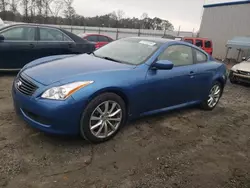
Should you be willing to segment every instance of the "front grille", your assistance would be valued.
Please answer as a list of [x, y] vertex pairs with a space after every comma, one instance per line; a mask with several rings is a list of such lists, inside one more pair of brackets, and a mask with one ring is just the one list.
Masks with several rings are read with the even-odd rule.
[[24, 76], [22, 75], [20, 75], [17, 79], [15, 83], [16, 89], [20, 92], [26, 95], [30, 96], [34, 94], [34, 93], [38, 88], [34, 83]]
[[250, 72], [244, 71], [239, 70], [238, 73], [244, 75], [250, 76]]

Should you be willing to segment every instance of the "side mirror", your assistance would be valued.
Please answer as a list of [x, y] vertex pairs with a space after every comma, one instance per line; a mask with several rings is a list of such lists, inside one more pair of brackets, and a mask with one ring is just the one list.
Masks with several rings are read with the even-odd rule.
[[6, 38], [2, 35], [0, 35], [0, 41], [4, 41], [5, 39]]
[[171, 70], [173, 67], [174, 66], [172, 62], [167, 60], [161, 60], [157, 61], [157, 62], [153, 64], [153, 68], [163, 70]]
[[242, 57], [242, 61], [246, 61], [246, 57]]

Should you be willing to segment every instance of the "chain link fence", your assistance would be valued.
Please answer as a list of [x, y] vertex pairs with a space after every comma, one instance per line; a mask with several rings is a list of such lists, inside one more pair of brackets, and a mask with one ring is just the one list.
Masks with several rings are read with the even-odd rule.
[[183, 37], [194, 37], [196, 33], [185, 31], [177, 31], [161, 30], [157, 30], [137, 29], [117, 28], [92, 27], [84, 26], [70, 26], [62, 25], [60, 26], [56, 25], [52, 25], [55, 27], [59, 27], [66, 30], [76, 34], [85, 33], [92, 33], [101, 34], [109, 36], [114, 39], [118, 39], [128, 37], [139, 36], [143, 36], [162, 37], [168, 38]]
[[[142, 36], [146, 36], [170, 38], [174, 39], [176, 37], [195, 37], [196, 35], [197, 34], [190, 31], [178, 31], [162, 30], [158, 30], [138, 29], [116, 28], [97, 27], [81, 26], [61, 25], [48, 25], [55, 27], [64, 29], [78, 35], [79, 34], [84, 33], [88, 33], [101, 34], [106, 35], [114, 39], [118, 39], [127, 37]], [[8, 25], [14, 24], [18, 24], [21, 22], [11, 22], [5, 21], [5, 24]]]

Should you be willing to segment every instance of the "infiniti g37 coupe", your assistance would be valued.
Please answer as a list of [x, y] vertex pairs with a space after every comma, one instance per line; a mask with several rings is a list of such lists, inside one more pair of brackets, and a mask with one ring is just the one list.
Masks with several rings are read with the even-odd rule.
[[19, 24], [17, 25], [11, 25], [0, 29], [0, 71], [20, 70], [24, 65], [36, 59], [44, 57], [54, 55], [73, 54], [92, 53], [95, 49], [95, 45], [69, 32], [62, 29], [48, 26], [27, 24]]
[[188, 43], [163, 39], [145, 38], [134, 37], [122, 39], [111, 43], [99, 49], [92, 54], [57, 56], [39, 59], [28, 64], [21, 70], [14, 81], [12, 94], [16, 111], [30, 125], [45, 132], [59, 134], [79, 134], [85, 139], [93, 143], [97, 143], [105, 141], [113, 137], [127, 121], [131, 119], [188, 106], [198, 104], [205, 110], [212, 110], [217, 104], [223, 92], [223, 89], [227, 79], [225, 66], [217, 61], [200, 49]]

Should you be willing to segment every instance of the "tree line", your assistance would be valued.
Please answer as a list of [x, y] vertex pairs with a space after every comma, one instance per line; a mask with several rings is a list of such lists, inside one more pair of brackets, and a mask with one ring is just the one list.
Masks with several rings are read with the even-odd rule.
[[164, 20], [157, 17], [153, 18], [150, 18], [147, 13], [143, 13], [140, 18], [131, 18], [125, 17], [125, 14], [123, 10], [114, 11], [109, 14], [99, 16], [91, 17], [85, 17], [81, 15], [77, 14], [73, 6], [74, 0], [0, 0], [0, 17], [4, 20], [19, 22], [37, 23], [44, 24], [74, 25], [79, 26], [111, 27], [114, 28], [127, 28], [144, 29], [167, 30], [174, 30], [173, 25], [168, 20]]

